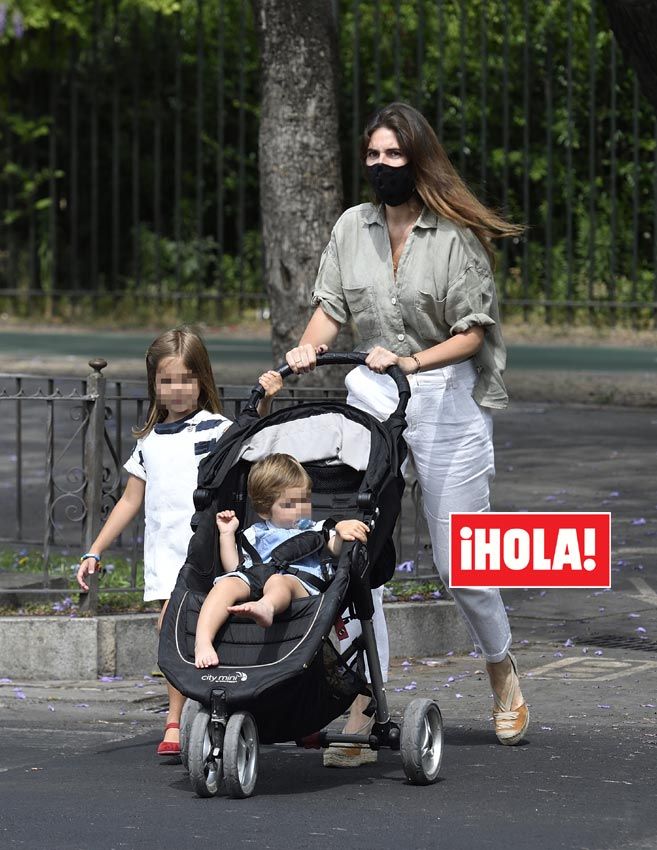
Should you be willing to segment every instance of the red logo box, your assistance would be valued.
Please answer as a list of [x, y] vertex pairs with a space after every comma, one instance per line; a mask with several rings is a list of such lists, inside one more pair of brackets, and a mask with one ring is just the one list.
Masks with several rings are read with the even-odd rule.
[[552, 588], [609, 588], [611, 584], [611, 513], [450, 513], [450, 588], [488, 587], [509, 588], [513, 587]]

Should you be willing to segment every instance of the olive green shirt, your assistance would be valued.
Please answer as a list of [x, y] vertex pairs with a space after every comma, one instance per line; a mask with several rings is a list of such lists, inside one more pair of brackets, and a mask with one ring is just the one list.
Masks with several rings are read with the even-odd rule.
[[382, 206], [363, 204], [346, 211], [336, 223], [329, 243], [323, 253], [311, 301], [342, 326], [352, 318], [360, 339], [359, 349], [369, 351], [378, 344], [400, 356], [408, 356], [431, 347], [475, 325], [483, 326], [485, 332], [482, 347], [474, 358], [479, 377], [473, 392], [473, 399], [483, 407], [505, 408], [509, 399], [501, 376], [506, 364], [506, 351], [500, 329], [496, 288], [486, 252], [472, 232], [436, 215], [425, 207], [412, 228], [399, 261], [396, 280], [393, 271], [390, 240]]

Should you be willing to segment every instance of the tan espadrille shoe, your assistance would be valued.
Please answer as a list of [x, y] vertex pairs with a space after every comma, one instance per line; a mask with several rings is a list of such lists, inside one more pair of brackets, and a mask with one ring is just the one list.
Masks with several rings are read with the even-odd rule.
[[529, 722], [529, 711], [527, 705], [524, 701], [517, 709], [511, 710], [519, 685], [516, 660], [512, 654], [508, 653], [513, 669], [513, 680], [505, 701], [501, 701], [498, 695], [493, 691], [494, 702], [493, 717], [495, 725], [495, 731], [499, 742], [504, 745], [514, 745], [519, 743], [525, 735]]
[[[324, 767], [346, 768], [359, 766], [376, 762], [378, 755], [377, 751], [359, 744], [339, 744], [333, 743], [323, 752], [323, 763]], [[374, 717], [367, 719], [364, 725], [353, 734], [369, 734], [374, 724]]]

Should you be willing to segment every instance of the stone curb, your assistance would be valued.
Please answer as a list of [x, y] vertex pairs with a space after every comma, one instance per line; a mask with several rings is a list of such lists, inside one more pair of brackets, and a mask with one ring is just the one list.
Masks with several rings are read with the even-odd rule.
[[[157, 614], [136, 614], [86, 618], [38, 617], [0, 617], [0, 677], [23, 681], [42, 680], [94, 680], [100, 675], [131, 677], [151, 673], [157, 657]], [[390, 640], [391, 657], [419, 657], [471, 651], [472, 642], [453, 602], [440, 600], [424, 603], [387, 603], [385, 608]]]

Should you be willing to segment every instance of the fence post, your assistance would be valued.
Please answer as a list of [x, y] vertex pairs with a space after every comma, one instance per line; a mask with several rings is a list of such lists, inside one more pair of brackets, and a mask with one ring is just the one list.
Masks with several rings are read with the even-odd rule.
[[[84, 455], [84, 466], [86, 481], [84, 498], [86, 511], [85, 515], [83, 536], [85, 552], [89, 550], [98, 532], [101, 521], [103, 471], [103, 450], [104, 446], [106, 379], [102, 371], [108, 364], [104, 359], [97, 358], [88, 362], [94, 371], [88, 375], [86, 393], [92, 399], [88, 401], [89, 417], [85, 436]], [[98, 570], [89, 579], [89, 593], [81, 594], [79, 609], [93, 614], [97, 612], [98, 594]]]

